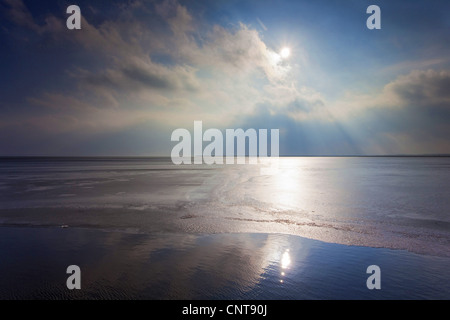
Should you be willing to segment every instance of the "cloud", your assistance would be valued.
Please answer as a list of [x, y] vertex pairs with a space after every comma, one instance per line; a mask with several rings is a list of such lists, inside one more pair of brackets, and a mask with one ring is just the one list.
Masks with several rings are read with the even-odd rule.
[[404, 61], [382, 68], [381, 72], [386, 74], [395, 73], [395, 74], [409, 72], [416, 69], [421, 70], [428, 68], [434, 67], [445, 64], [445, 63], [449, 62], [450, 58], [447, 56], [439, 57], [428, 59], [408, 60]]
[[149, 59], [144, 61], [137, 57], [128, 57], [126, 61], [121, 61], [105, 70], [98, 72], [91, 72], [87, 70], [79, 70], [74, 74], [83, 83], [92, 87], [102, 87], [111, 89], [121, 93], [138, 91], [143, 90], [156, 90], [169, 91], [186, 90], [195, 91], [199, 85], [195, 75], [195, 69], [188, 66], [179, 66], [167, 67], [154, 63]]
[[165, 18], [175, 36], [178, 38], [182, 38], [186, 36], [186, 34], [194, 31], [194, 21], [191, 15], [188, 11], [187, 8], [179, 4], [175, 1], [164, 1], [160, 4], [156, 4], [156, 12], [160, 14], [164, 18]]
[[402, 104], [407, 107], [414, 106], [419, 106], [425, 108], [431, 108], [436, 107], [448, 109], [450, 110], [450, 70], [444, 70], [438, 71], [430, 69], [431, 70], [415, 70], [406, 75], [399, 77], [394, 81], [385, 86], [385, 93], [397, 96]]
[[12, 21], [19, 26], [23, 26], [27, 28], [37, 32], [41, 32], [42, 27], [35, 23], [32, 15], [29, 11], [25, 5], [22, 0], [2, 0], [7, 6], [7, 10], [8, 14], [7, 15], [10, 19]]
[[7, 6], [6, 13], [7, 11], [6, 17], [19, 26], [24, 27], [36, 33], [41, 35], [47, 33], [61, 33], [61, 32], [65, 26], [62, 21], [58, 19], [51, 15], [48, 15], [45, 19], [45, 24], [41, 25], [37, 24], [34, 19], [31, 13], [27, 8], [22, 0], [3, 0], [3, 3]]
[[[83, 18], [81, 31], [60, 36], [60, 41], [75, 44], [86, 58], [97, 62], [94, 68], [81, 65], [68, 67], [66, 73], [74, 83], [72, 89], [65, 92], [66, 99], [65, 110], [69, 113], [68, 109], [72, 106], [71, 116], [77, 118], [80, 125], [86, 120], [78, 104], [72, 101], [81, 101], [93, 110], [109, 108], [127, 110], [128, 114], [135, 112], [141, 116], [143, 108], [148, 112], [147, 117], [155, 116], [161, 119], [166, 114], [166, 121], [177, 121], [181, 125], [198, 117], [216, 124], [242, 113], [251, 113], [257, 103], [271, 96], [272, 87], [285, 85], [285, 81], [288, 77], [289, 66], [281, 61], [279, 55], [266, 46], [258, 32], [241, 23], [230, 29], [211, 24], [206, 31], [200, 28], [201, 18], [194, 19], [185, 7], [174, 1], [165, 1], [155, 5], [158, 20], [162, 28], [148, 28], [147, 21], [142, 19], [127, 19], [137, 10], [145, 10], [144, 2], [136, 2], [132, 5], [123, 7], [121, 14], [113, 20], [109, 19], [95, 25]], [[54, 109], [59, 109], [63, 102], [53, 98], [59, 93], [46, 91], [39, 96], [29, 97], [28, 101], [40, 106], [54, 105]], [[170, 63], [158, 61], [158, 57], [165, 56]], [[90, 112], [91, 118], [102, 112]], [[28, 12], [23, 5], [20, 12]], [[54, 33], [59, 33], [60, 29], [55, 29]]]
[[[65, 84], [58, 88], [52, 81], [51, 76], [41, 78], [49, 83], [38, 90], [25, 90], [28, 112], [11, 112], [0, 123], [0, 130], [14, 132], [23, 140], [32, 129], [48, 138], [53, 134], [72, 139], [78, 135], [86, 138], [91, 134], [101, 141], [120, 133], [129, 138], [146, 134], [156, 136], [164, 123], [166, 132], [178, 127], [190, 128], [194, 120], [204, 120], [204, 126], [222, 128], [280, 128], [281, 152], [285, 154], [360, 154], [412, 152], [443, 150], [450, 153], [449, 138], [450, 70], [416, 70], [397, 77], [388, 83], [364, 93], [350, 90], [333, 98], [308, 85], [298, 65], [282, 59], [268, 44], [257, 30], [241, 22], [225, 26], [209, 22], [176, 1], [149, 2], [135, 1], [120, 5], [120, 12], [94, 22], [83, 15], [82, 30], [75, 32], [66, 31], [63, 17], [47, 16], [43, 24], [38, 24], [22, 1], [5, 0], [11, 20], [18, 26], [34, 32], [36, 41], [30, 45], [41, 45], [44, 38], [53, 38], [63, 50], [66, 46], [74, 50], [63, 72], [66, 76]], [[430, 60], [418, 65], [423, 67], [436, 66], [440, 61]], [[396, 70], [408, 70], [413, 63], [403, 63]], [[170, 144], [169, 134], [161, 144]], [[54, 148], [62, 148], [63, 144], [60, 140]], [[41, 46], [39, 53], [45, 52], [45, 46]], [[147, 18], [142, 12], [151, 15], [151, 20]]]
[[[255, 112], [241, 120], [240, 125], [244, 127], [267, 128], [280, 128], [280, 153], [286, 155], [370, 154], [395, 154], [450, 153], [450, 85], [450, 70], [416, 70], [398, 77], [384, 86], [380, 93], [363, 95], [348, 92], [338, 101], [327, 101], [319, 93], [309, 89], [300, 90], [295, 86], [277, 88], [273, 93], [273, 99], [259, 105]], [[281, 101], [275, 98], [280, 97]]]
[[214, 68], [219, 68], [223, 71], [228, 72], [250, 74], [260, 72], [271, 82], [283, 81], [290, 69], [289, 65], [285, 65], [278, 54], [267, 47], [256, 30], [250, 29], [245, 24], [240, 24], [236, 30], [231, 31], [219, 26], [214, 26], [212, 32], [208, 35], [208, 39], [212, 39], [203, 47], [203, 57], [199, 56], [191, 58], [198, 63], [207, 63]]

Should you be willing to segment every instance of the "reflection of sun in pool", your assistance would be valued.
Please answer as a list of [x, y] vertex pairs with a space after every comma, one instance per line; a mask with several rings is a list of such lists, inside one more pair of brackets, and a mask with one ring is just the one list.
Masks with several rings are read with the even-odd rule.
[[[291, 257], [290, 259], [289, 249], [286, 249], [281, 258], [280, 264], [281, 262], [281, 268], [283, 269], [287, 269], [291, 263]], [[281, 273], [282, 278], [284, 275], [285, 277], [285, 273], [283, 270]], [[280, 283], [282, 283], [285, 281], [282, 279], [280, 279]]]
[[290, 49], [287, 47], [285, 47], [281, 49], [280, 54], [281, 58], [285, 59], [289, 57], [291, 52], [290, 53]]

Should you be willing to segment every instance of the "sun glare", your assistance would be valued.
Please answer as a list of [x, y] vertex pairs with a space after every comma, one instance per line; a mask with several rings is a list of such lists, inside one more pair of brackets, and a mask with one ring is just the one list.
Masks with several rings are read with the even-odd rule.
[[291, 53], [289, 48], [288, 47], [284, 47], [280, 52], [280, 56], [284, 59], [288, 58], [290, 56], [290, 52]]

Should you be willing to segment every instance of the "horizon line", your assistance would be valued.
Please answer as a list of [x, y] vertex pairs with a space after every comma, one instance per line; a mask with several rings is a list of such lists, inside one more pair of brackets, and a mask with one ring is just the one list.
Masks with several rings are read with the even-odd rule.
[[[171, 158], [170, 156], [162, 155], [0, 155], [0, 159], [13, 158]], [[314, 155], [283, 155], [277, 156], [281, 158], [298, 157], [450, 157], [450, 154], [384, 154], [386, 155], [378, 154], [362, 155], [354, 154], [332, 155], [331, 154], [325, 155], [318, 154]], [[275, 157], [268, 156], [266, 157], [259, 157], [262, 158], [277, 158]], [[191, 158], [202, 156], [200, 155], [196, 156], [191, 156]], [[247, 158], [250, 156], [242, 156]], [[223, 156], [224, 158], [227, 156]]]

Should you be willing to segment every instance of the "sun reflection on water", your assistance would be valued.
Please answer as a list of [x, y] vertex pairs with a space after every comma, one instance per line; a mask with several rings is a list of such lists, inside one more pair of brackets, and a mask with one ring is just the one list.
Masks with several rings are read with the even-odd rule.
[[283, 253], [281, 261], [281, 265], [282, 269], [284, 269], [288, 268], [291, 263], [291, 257], [290, 259], [289, 249], [288, 249]]
[[[291, 258], [289, 253], [289, 249], [286, 249], [284, 253], [282, 254], [280, 263], [283, 270], [288, 269], [291, 264]], [[286, 275], [285, 271], [282, 271], [281, 274], [282, 277]], [[280, 283], [282, 283], [285, 281], [282, 279], [280, 279]]]
[[290, 208], [295, 208], [299, 206], [304, 189], [304, 187], [301, 182], [302, 182], [301, 172], [291, 161], [287, 160], [282, 163], [278, 174], [273, 177], [274, 180], [272, 185], [272, 194], [275, 202], [279, 208], [289, 209]]

